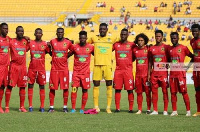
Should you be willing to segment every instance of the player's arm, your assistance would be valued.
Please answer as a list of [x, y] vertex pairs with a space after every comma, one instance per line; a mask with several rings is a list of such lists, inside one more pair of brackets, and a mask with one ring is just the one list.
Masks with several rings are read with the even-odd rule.
[[187, 66], [186, 73], [194, 61], [194, 54], [191, 53], [187, 47], [186, 48], [185, 52], [187, 56], [191, 58], [190, 62], [189, 63]]
[[29, 44], [30, 40], [30, 37], [26, 36], [23, 36], [23, 37]]
[[136, 59], [135, 53], [135, 49], [134, 47], [132, 54], [132, 61], [133, 63]]
[[74, 46], [73, 46], [71, 41], [69, 41], [68, 45], [69, 43], [69, 49], [68, 47], [69, 51], [67, 55], [67, 59], [68, 58], [74, 54], [73, 51], [74, 53]]
[[152, 70], [153, 62], [152, 56], [150, 50], [148, 50], [148, 61], [149, 59], [148, 68], [148, 80], [150, 83], [150, 75]]
[[52, 46], [51, 41], [49, 42], [47, 42], [47, 46], [49, 49], [48, 48], [49, 52], [46, 52], [45, 50], [46, 55], [48, 53], [51, 57], [52, 55]]

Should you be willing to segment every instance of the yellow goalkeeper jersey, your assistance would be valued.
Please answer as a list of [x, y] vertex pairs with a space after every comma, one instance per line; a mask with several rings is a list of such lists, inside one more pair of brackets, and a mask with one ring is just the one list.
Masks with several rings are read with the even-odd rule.
[[116, 41], [120, 40], [115, 37], [109, 36], [102, 37], [98, 35], [93, 37], [92, 36], [89, 40], [88, 38], [88, 42], [94, 45], [94, 65], [112, 65], [112, 51], [113, 45]]

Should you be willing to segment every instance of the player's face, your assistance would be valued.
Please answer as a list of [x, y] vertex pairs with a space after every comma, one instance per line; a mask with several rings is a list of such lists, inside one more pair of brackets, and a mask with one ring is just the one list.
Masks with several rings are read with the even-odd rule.
[[99, 29], [100, 36], [102, 37], [106, 36], [108, 30], [106, 26], [100, 26]]
[[194, 38], [198, 38], [200, 34], [200, 30], [197, 28], [192, 28], [192, 34]]
[[60, 29], [56, 31], [58, 32], [56, 34], [58, 39], [62, 39], [64, 36], [64, 30]]
[[24, 29], [20, 27], [16, 29], [17, 38], [23, 38], [24, 33]]
[[3, 25], [1, 29], [1, 32], [2, 36], [5, 36], [3, 37], [7, 36], [8, 32], [8, 26], [7, 25]]
[[174, 45], [178, 44], [179, 37], [176, 35], [172, 35], [170, 36], [171, 38], [171, 43]]
[[128, 37], [128, 32], [126, 31], [121, 31], [121, 32], [120, 36], [122, 41], [126, 41]]
[[36, 40], [41, 40], [41, 39], [43, 35], [42, 30], [36, 30], [34, 36], [35, 34]]
[[158, 43], [162, 42], [163, 38], [162, 34], [160, 33], [156, 33], [155, 36], [156, 42]]
[[138, 45], [139, 47], [143, 47], [145, 44], [145, 40], [144, 39], [140, 37], [139, 39], [138, 37]]
[[79, 38], [80, 44], [85, 44], [87, 39], [87, 36], [85, 35], [80, 35]]

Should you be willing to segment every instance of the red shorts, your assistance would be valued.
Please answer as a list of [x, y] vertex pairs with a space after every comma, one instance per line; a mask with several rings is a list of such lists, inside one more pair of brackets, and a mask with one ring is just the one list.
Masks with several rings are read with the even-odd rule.
[[149, 84], [148, 83], [148, 78], [147, 77], [137, 76], [136, 76], [135, 80], [135, 84], [136, 90], [134, 90], [138, 93], [146, 92], [147, 93], [151, 91], [151, 89], [149, 88], [151, 88]]
[[170, 89], [171, 93], [175, 93], [179, 92], [182, 93], [187, 92], [186, 79], [185, 77], [181, 77], [177, 78], [170, 78]]
[[34, 84], [36, 79], [36, 82], [40, 85], [45, 85], [46, 83], [46, 72], [44, 71], [34, 71], [33, 69], [29, 69], [28, 72], [28, 83], [30, 84]]
[[8, 68], [6, 65], [5, 67], [3, 66], [1, 67], [0, 68], [0, 74], [1, 72], [0, 79], [0, 86], [3, 86], [1, 85], [6, 86], [8, 85]]
[[64, 71], [57, 71], [51, 70], [50, 74], [49, 89], [59, 90], [58, 89], [59, 83], [60, 85], [60, 89], [68, 89], [69, 87], [69, 72], [68, 70]]
[[27, 85], [27, 71], [26, 67], [16, 66], [12, 65], [10, 66], [9, 75], [9, 85], [13, 87], [15, 87], [17, 85], [19, 87], [26, 87]]
[[134, 85], [133, 74], [132, 69], [130, 70], [125, 70], [127, 71], [123, 70], [116, 70], [114, 74], [114, 80], [113, 85], [114, 85], [113, 87], [117, 90], [122, 90], [123, 86], [124, 83], [124, 89], [127, 90], [132, 90], [134, 89]]
[[168, 77], [164, 76], [151, 76], [151, 80], [152, 88], [157, 88], [161, 87], [164, 88], [168, 88], [169, 86], [168, 81]]
[[200, 86], [200, 72], [198, 72], [194, 71], [193, 74], [194, 87], [197, 88], [199, 88]]
[[81, 74], [73, 73], [72, 78], [72, 87], [82, 87], [84, 89], [89, 89], [90, 87], [90, 73], [86, 74]]

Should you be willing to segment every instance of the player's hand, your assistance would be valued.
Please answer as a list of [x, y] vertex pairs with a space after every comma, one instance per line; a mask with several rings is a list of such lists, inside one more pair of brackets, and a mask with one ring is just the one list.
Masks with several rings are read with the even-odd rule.
[[193, 76], [191, 76], [192, 81], [193, 80]]

